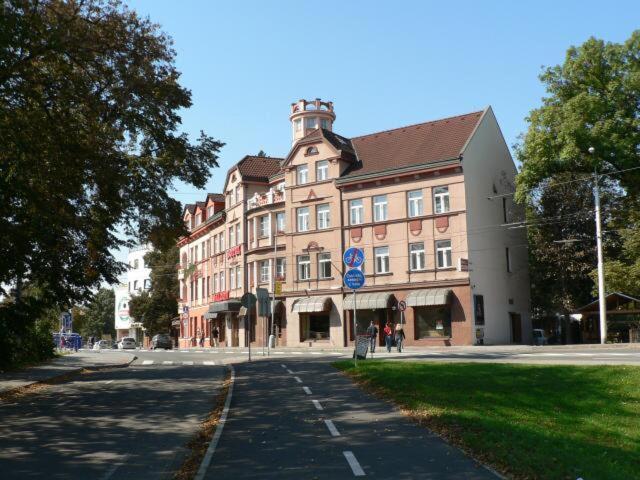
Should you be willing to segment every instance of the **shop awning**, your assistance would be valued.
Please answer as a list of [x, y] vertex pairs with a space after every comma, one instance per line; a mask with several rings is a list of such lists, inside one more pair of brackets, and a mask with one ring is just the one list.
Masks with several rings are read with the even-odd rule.
[[217, 314], [221, 313], [234, 312], [238, 312], [241, 306], [241, 302], [238, 300], [226, 300], [224, 301], [217, 302], [210, 304], [208, 311], [204, 315], [206, 319], [210, 319], [217, 318]]
[[172, 321], [171, 323], [172, 327], [180, 327], [181, 322], [180, 317], [175, 317]]
[[421, 290], [415, 290], [410, 292], [405, 299], [407, 306], [415, 307], [418, 306], [437, 306], [446, 305], [452, 292], [450, 289], [423, 289]]
[[304, 297], [306, 298], [301, 298], [295, 301], [292, 307], [292, 311], [301, 313], [324, 312], [331, 310], [331, 297]]
[[[393, 294], [385, 292], [368, 292], [356, 294], [356, 306], [358, 310], [373, 309], [385, 309], [389, 307]], [[353, 294], [348, 294], [344, 300], [343, 307], [346, 310], [352, 310], [354, 307], [354, 298]]]

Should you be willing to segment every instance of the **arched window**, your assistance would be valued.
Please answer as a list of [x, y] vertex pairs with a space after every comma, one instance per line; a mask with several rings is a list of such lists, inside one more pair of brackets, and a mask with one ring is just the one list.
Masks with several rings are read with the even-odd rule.
[[319, 153], [317, 147], [313, 146], [311, 146], [306, 149], [305, 155], [314, 155]]

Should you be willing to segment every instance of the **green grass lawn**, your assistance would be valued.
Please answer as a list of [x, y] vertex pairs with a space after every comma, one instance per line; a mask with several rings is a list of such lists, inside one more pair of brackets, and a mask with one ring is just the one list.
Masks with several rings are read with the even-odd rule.
[[349, 360], [333, 364], [374, 390], [376, 394], [392, 400], [415, 419], [509, 477], [520, 478], [601, 480], [606, 479], [640, 479], [640, 367], [620, 366], [547, 366], [516, 364], [396, 362], [367, 360], [358, 362], [357, 370]]

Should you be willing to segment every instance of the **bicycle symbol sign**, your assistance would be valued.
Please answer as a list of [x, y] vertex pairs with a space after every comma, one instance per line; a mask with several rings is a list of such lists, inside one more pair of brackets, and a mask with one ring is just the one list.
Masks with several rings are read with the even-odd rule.
[[364, 262], [364, 254], [363, 250], [355, 247], [351, 247], [345, 251], [343, 256], [343, 260], [346, 265], [351, 268], [356, 268], [361, 266]]

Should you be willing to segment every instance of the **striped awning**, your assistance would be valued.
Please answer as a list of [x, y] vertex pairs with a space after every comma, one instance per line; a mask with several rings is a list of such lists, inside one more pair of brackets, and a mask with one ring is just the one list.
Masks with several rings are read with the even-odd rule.
[[[356, 294], [356, 310], [375, 309], [384, 309], [389, 308], [393, 295], [393, 294], [386, 292], [368, 292], [364, 293], [360, 293]], [[343, 305], [344, 310], [352, 310], [354, 307], [354, 294], [348, 294], [345, 298]]]
[[421, 290], [415, 290], [410, 292], [405, 299], [407, 306], [415, 307], [418, 306], [440, 306], [448, 304], [452, 290], [448, 289], [423, 289]]
[[328, 312], [331, 308], [331, 297], [305, 297], [297, 300], [293, 303], [292, 310], [294, 312], [304, 313], [323, 312]]

